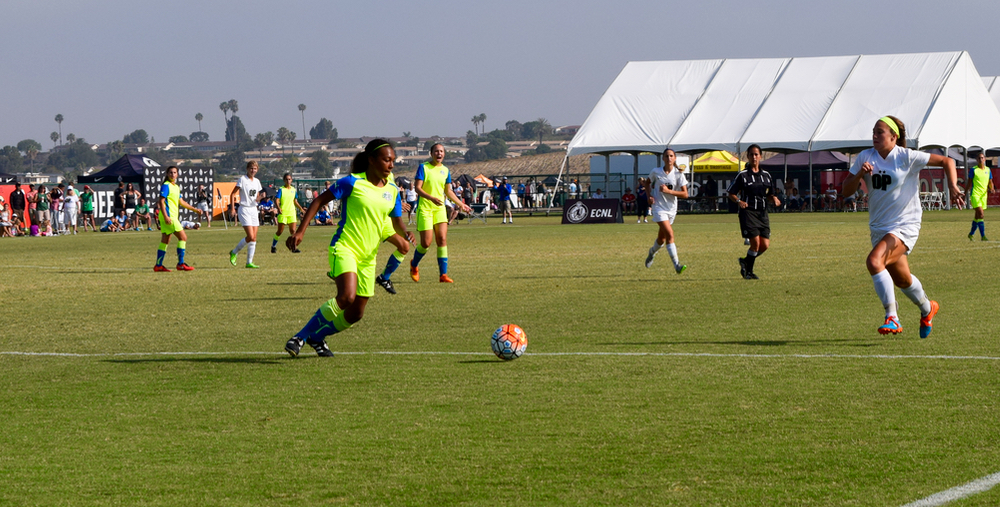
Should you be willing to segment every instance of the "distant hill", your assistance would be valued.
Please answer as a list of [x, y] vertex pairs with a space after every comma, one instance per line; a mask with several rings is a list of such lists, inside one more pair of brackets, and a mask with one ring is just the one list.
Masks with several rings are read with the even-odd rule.
[[[565, 152], [554, 152], [548, 154], [510, 158], [465, 164], [451, 165], [450, 168], [453, 178], [463, 174], [474, 176], [482, 174], [488, 177], [497, 176], [506, 176], [510, 177], [534, 175], [555, 175], [559, 173], [561, 165], [565, 156]], [[569, 158], [569, 165], [566, 174], [586, 174], [590, 172], [590, 155], [577, 155]], [[411, 176], [415, 174], [416, 168], [405, 170], [398, 166], [394, 173], [398, 176]]]

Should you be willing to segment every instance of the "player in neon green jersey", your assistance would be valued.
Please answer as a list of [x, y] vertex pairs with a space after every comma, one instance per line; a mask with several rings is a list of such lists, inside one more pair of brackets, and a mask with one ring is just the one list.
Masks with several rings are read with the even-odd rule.
[[417, 208], [417, 228], [420, 237], [420, 241], [410, 265], [410, 275], [415, 282], [419, 282], [419, 273], [418, 264], [426, 253], [433, 238], [437, 245], [437, 253], [440, 276], [439, 281], [445, 283], [454, 283], [448, 275], [447, 232], [447, 212], [443, 202], [446, 196], [467, 214], [472, 210], [456, 196], [451, 188], [451, 178], [450, 171], [443, 163], [445, 147], [439, 143], [431, 146], [431, 161], [420, 165], [414, 178], [415, 189], [419, 197]]
[[191, 271], [195, 269], [185, 263], [185, 256], [187, 236], [182, 227], [179, 212], [180, 206], [198, 213], [202, 212], [180, 198], [180, 188], [176, 183], [179, 169], [175, 166], [170, 166], [167, 170], [166, 178], [161, 187], [157, 205], [159, 209], [159, 218], [161, 234], [161, 240], [157, 253], [157, 258], [154, 272], [169, 272], [170, 270], [162, 265], [171, 234], [178, 238], [177, 252], [178, 258], [177, 271]]
[[[311, 203], [297, 229], [286, 241], [286, 246], [293, 251], [301, 242], [308, 225], [320, 208], [336, 198], [342, 201], [341, 217], [330, 245], [330, 270], [327, 274], [336, 282], [337, 296], [323, 303], [301, 330], [286, 342], [285, 350], [293, 357], [298, 356], [303, 345], [307, 343], [322, 357], [333, 357], [325, 339], [329, 335], [346, 330], [362, 318], [369, 298], [373, 295], [375, 282], [375, 265], [378, 247], [383, 240], [393, 234], [412, 240], [414, 236], [403, 227], [389, 229], [387, 217], [402, 217], [402, 209], [398, 186], [388, 178], [394, 166], [395, 152], [388, 140], [376, 139], [368, 143], [363, 152], [356, 155], [352, 164], [352, 174], [339, 180]], [[402, 224], [401, 220], [392, 224]]]
[[970, 204], [975, 213], [971, 229], [968, 236], [969, 240], [973, 240], [974, 234], [978, 229], [982, 241], [987, 241], [985, 234], [984, 211], [987, 207], [987, 194], [995, 191], [991, 170], [986, 164], [986, 157], [984, 152], [980, 152], [977, 156], [977, 165], [969, 170], [965, 188]]
[[[297, 191], [292, 184], [292, 178], [290, 173], [283, 174], [283, 187], [279, 188], [277, 192], [277, 204], [279, 213], [277, 217], [277, 231], [274, 236], [272, 242], [271, 253], [277, 253], [277, 244], [283, 232], [285, 225], [288, 224], [289, 235], [295, 232], [297, 218], [296, 209], [304, 213], [304, 209], [296, 198]], [[296, 248], [293, 253], [301, 252]]]

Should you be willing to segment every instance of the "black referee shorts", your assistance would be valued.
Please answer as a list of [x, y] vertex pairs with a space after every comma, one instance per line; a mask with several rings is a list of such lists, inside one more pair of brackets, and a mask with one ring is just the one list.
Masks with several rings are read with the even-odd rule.
[[755, 210], [742, 209], [739, 213], [739, 219], [742, 236], [746, 238], [750, 238], [759, 236], [769, 240], [770, 235], [769, 218], [766, 210], [754, 211]]

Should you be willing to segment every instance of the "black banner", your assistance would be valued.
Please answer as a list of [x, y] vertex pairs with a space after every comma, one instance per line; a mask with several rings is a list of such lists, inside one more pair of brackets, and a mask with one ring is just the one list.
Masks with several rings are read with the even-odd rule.
[[[197, 193], [199, 185], [205, 185], [209, 200], [209, 206], [212, 206], [214, 182], [214, 172], [212, 167], [179, 167], [176, 183], [180, 188], [180, 198], [192, 206], [197, 206]], [[166, 175], [166, 166], [146, 168], [144, 177], [145, 195], [151, 209], [155, 207], [159, 196], [159, 192]], [[181, 206], [180, 215], [181, 220], [195, 220], [197, 215]]]
[[623, 221], [619, 199], [567, 199], [564, 205], [563, 210], [562, 224], [597, 223], [623, 223]]

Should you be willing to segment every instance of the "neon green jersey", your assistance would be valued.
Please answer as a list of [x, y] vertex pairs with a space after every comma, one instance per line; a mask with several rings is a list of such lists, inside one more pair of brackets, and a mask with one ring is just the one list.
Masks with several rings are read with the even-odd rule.
[[297, 191], [294, 187], [280, 187], [277, 192], [277, 197], [279, 212], [280, 216], [292, 218], [296, 217], [295, 202]]
[[360, 258], [375, 257], [378, 245], [382, 242], [389, 217], [398, 217], [402, 214], [401, 202], [398, 188], [390, 178], [383, 187], [378, 187], [359, 175], [353, 174], [337, 181], [328, 191], [332, 193], [334, 198], [341, 200], [341, 218], [338, 224], [338, 229], [331, 241], [331, 246], [343, 244], [351, 249]]
[[970, 197], [985, 198], [988, 190], [989, 181], [992, 179], [991, 170], [977, 165], [969, 170], [968, 178], [972, 181], [972, 186], [970, 194]]
[[436, 166], [425, 163], [420, 165], [414, 178], [417, 181], [423, 181], [422, 189], [427, 193], [436, 198], [442, 200], [442, 205], [438, 206], [421, 196], [418, 200], [418, 208], [432, 209], [438, 207], [443, 207], [443, 203], [446, 196], [445, 185], [450, 185], [452, 181], [449, 168], [443, 164]]
[[179, 210], [180, 186], [165, 180], [161, 186], [160, 195], [165, 201], [166, 214], [174, 221], [179, 221]]

